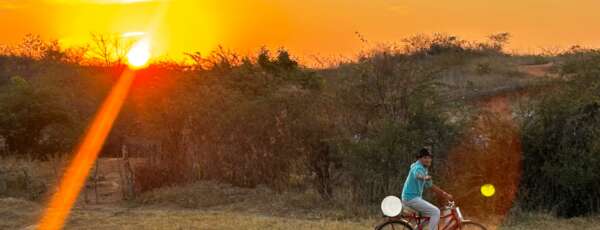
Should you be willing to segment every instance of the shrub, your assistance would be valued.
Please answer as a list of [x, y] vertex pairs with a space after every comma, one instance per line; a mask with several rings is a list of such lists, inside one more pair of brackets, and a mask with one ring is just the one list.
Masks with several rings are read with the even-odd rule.
[[457, 129], [449, 119], [448, 104], [444, 103], [438, 93], [438, 85], [435, 80], [439, 71], [425, 62], [419, 62], [411, 57], [387, 52], [375, 53], [357, 64], [353, 78], [348, 79], [344, 88], [340, 94], [340, 103], [343, 107], [341, 118], [343, 122], [339, 124], [342, 135], [337, 143], [336, 153], [342, 163], [342, 168], [349, 177], [348, 185], [354, 201], [361, 204], [377, 204], [385, 195], [398, 194], [402, 191], [402, 185], [410, 164], [414, 162], [415, 151], [426, 145], [434, 148], [435, 155], [444, 158], [444, 146], [450, 142]]
[[[225, 184], [220, 184], [212, 182], [198, 182], [183, 186], [162, 186], [162, 187], [145, 193], [135, 199], [136, 202], [144, 204], [156, 204], [165, 205], [172, 204], [186, 208], [207, 208], [213, 206], [229, 204], [235, 202], [237, 197], [233, 196], [228, 192], [234, 188]], [[235, 192], [240, 193], [240, 191], [236, 191]]]
[[59, 147], [64, 147], [55, 139], [49, 138], [48, 132], [43, 132], [52, 125], [58, 125], [67, 123], [69, 118], [66, 112], [48, 92], [36, 88], [29, 82], [21, 77], [13, 77], [10, 84], [3, 88], [0, 94], [0, 136], [5, 138], [9, 152], [20, 154], [39, 154], [34, 157], [45, 158], [45, 153], [54, 153], [64, 150]]
[[[596, 54], [580, 54], [572, 56], [578, 60], [587, 60], [582, 63], [578, 63], [575, 77], [552, 95], [545, 95], [525, 120], [523, 128], [524, 167], [520, 197], [524, 208], [529, 210], [536, 209], [544, 209], [552, 211], [559, 216], [570, 217], [582, 215], [600, 211], [600, 194], [598, 190], [600, 175], [600, 128], [600, 78], [600, 56]], [[568, 66], [576, 64], [568, 60], [568, 64], [563, 71], [571, 71]]]
[[24, 198], [30, 200], [41, 200], [47, 191], [47, 181], [44, 181], [39, 174], [42, 174], [39, 162], [28, 160], [18, 160], [15, 158], [8, 158], [0, 157], [0, 197], [13, 197]]
[[[144, 189], [199, 179], [207, 179], [230, 183], [237, 186], [250, 187], [265, 184], [280, 189], [287, 188], [293, 175], [303, 177], [308, 174], [306, 163], [313, 156], [313, 150], [319, 147], [319, 130], [312, 130], [318, 123], [316, 110], [321, 82], [313, 72], [304, 69], [297, 64], [286, 51], [280, 50], [274, 59], [263, 49], [254, 61], [250, 57], [239, 58], [234, 55], [215, 55], [222, 58], [220, 62], [214, 63], [212, 69], [205, 69], [182, 76], [171, 77], [172, 81], [178, 83], [164, 92], [155, 92], [146, 96], [155, 103], [144, 105], [141, 116], [147, 125], [142, 132], [148, 134], [160, 144], [160, 150], [148, 157], [156, 159], [156, 164], [167, 168], [149, 167], [142, 172], [137, 173], [135, 177], [148, 178], [137, 182], [143, 184], [148, 181], [148, 185], [141, 185]], [[163, 171], [181, 171], [188, 176], [181, 175], [173, 177], [160, 176], [153, 180], [154, 175], [163, 175]], [[165, 85], [164, 79], [152, 79]], [[163, 181], [159, 183], [152, 180]]]
[[476, 70], [477, 74], [482, 75], [483, 75], [491, 73], [492, 70], [490, 64], [488, 63], [478, 63], [476, 66]]

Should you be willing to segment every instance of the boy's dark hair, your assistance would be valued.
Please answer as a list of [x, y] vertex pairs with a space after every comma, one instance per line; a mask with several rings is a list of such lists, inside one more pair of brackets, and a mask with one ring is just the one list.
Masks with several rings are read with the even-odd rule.
[[430, 151], [426, 148], [422, 148], [418, 153], [417, 155], [417, 159], [419, 159], [426, 156], [433, 157]]

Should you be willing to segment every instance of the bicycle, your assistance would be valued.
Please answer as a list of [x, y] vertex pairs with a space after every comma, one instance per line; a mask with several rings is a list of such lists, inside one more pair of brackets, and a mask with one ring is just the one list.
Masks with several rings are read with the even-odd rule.
[[[441, 230], [487, 230], [483, 225], [473, 221], [464, 219], [459, 207], [455, 205], [455, 202], [449, 201], [444, 210], [449, 211], [449, 213], [440, 217], [440, 223], [437, 228]], [[403, 212], [399, 215], [394, 217], [386, 217], [384, 222], [376, 226], [374, 230], [424, 230], [425, 223], [429, 222], [429, 217], [419, 216], [416, 212], [406, 213]]]

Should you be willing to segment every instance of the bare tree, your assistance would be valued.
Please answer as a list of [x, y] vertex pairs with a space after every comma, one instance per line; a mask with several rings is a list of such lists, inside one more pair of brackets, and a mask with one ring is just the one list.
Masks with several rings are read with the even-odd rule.
[[133, 44], [122, 39], [122, 37], [118, 35], [110, 35], [93, 33], [91, 34], [92, 40], [92, 44], [89, 51], [93, 58], [96, 58], [103, 62], [105, 66], [118, 65], [122, 64], [125, 57], [128, 49]]
[[507, 32], [501, 32], [503, 33], [498, 33], [489, 35], [488, 38], [491, 42], [492, 44], [492, 48], [497, 49], [495, 50], [501, 51], [506, 44], [508, 44], [511, 37], [511, 34]]
[[41, 58], [43, 55], [47, 47], [39, 35], [30, 34], [26, 34], [22, 41], [18, 46], [18, 54], [24, 57], [33, 58]]
[[65, 53], [64, 62], [74, 64], [81, 64], [85, 61], [85, 57], [89, 50], [89, 46], [84, 46], [80, 47], [72, 47], [68, 48], [64, 51]]

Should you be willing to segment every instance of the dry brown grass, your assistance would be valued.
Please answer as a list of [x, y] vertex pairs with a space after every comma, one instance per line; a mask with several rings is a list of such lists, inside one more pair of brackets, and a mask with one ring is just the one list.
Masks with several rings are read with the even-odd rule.
[[317, 193], [312, 191], [298, 192], [284, 192], [278, 193], [263, 186], [255, 188], [243, 188], [235, 187], [230, 185], [204, 181], [185, 186], [170, 187], [153, 190], [153, 191], [143, 194], [136, 199], [137, 204], [149, 206], [156, 206], [178, 208], [187, 208], [227, 212], [234, 212], [242, 210], [247, 213], [269, 216], [288, 217], [298, 217], [312, 219], [326, 218], [339, 220], [356, 219], [357, 216], [352, 212], [348, 211], [349, 207], [346, 207], [338, 202], [330, 201], [323, 201]]
[[39, 214], [40, 209], [40, 205], [36, 203], [28, 201], [18, 198], [0, 198], [0, 229], [16, 229], [24, 227], [30, 225], [35, 222], [35, 216]]
[[64, 160], [61, 158], [53, 158], [46, 162], [42, 162], [28, 159], [20, 159], [12, 157], [0, 157], [0, 197], [14, 197], [23, 198], [31, 200], [39, 200], [44, 198], [51, 184], [52, 184], [56, 181], [62, 170]]
[[548, 214], [536, 213], [524, 213], [517, 217], [513, 217], [505, 222], [504, 226], [503, 226], [498, 229], [505, 230], [544, 230], [556, 229], [569, 230], [581, 230], [585, 229], [588, 230], [600, 229], [600, 216], [582, 217], [567, 219], [558, 219]]
[[[292, 205], [297, 202], [318, 207], [312, 200], [300, 195], [290, 199], [296, 201], [286, 201], [283, 196], [276, 195], [261, 189], [249, 189], [244, 192], [236, 188], [226, 186], [217, 188], [221, 188], [228, 192], [216, 195], [204, 192], [204, 198], [196, 197], [194, 201], [199, 203], [193, 207], [182, 207], [177, 199], [183, 199], [187, 195], [191, 195], [190, 191], [202, 191], [213, 185], [207, 184], [193, 185], [189, 188], [173, 188], [157, 191], [147, 197], [143, 198], [148, 204], [137, 205], [119, 204], [87, 205], [80, 204], [74, 208], [65, 229], [248, 229], [372, 229], [381, 219], [376, 216], [367, 216], [359, 218], [340, 218], [334, 214], [323, 212], [324, 208], [317, 208], [312, 211], [313, 215], [307, 214], [311, 212], [309, 208], [305, 209]], [[565, 229], [569, 230], [582, 229], [600, 229], [600, 219], [595, 217], [566, 219], [558, 219], [542, 214], [522, 214], [512, 218], [498, 229], [516, 230], [521, 229]], [[41, 213], [43, 206], [37, 203], [15, 198], [0, 198], [0, 229], [34, 229], [36, 221]], [[238, 200], [226, 198], [228, 193], [233, 191], [245, 199]], [[214, 199], [213, 204], [207, 201]], [[289, 205], [286, 210], [285, 205]]]
[[[371, 229], [379, 222], [378, 218], [366, 218], [351, 220], [337, 220], [329, 218], [311, 218], [291, 216], [287, 217], [250, 213], [243, 209], [235, 211], [226, 211], [195, 209], [186, 209], [170, 207], [146, 206], [132, 208], [123, 206], [109, 205], [79, 207], [74, 209], [65, 229], [335, 229]], [[526, 229], [565, 229], [569, 230], [590, 229], [600, 229], [600, 219], [594, 217], [566, 219], [558, 219], [542, 214], [529, 214], [511, 220], [508, 224], [497, 229], [515, 230]], [[0, 202], [0, 229], [33, 229], [41, 209], [40, 205], [20, 199], [10, 198], [2, 198]]]
[[[213, 182], [199, 182], [190, 185], [158, 189], [141, 195], [132, 203], [115, 203], [89, 204], [80, 201], [73, 210], [65, 229], [271, 229], [371, 229], [382, 220], [377, 215], [358, 215], [354, 212], [349, 211], [350, 207], [338, 203], [322, 201], [315, 192], [287, 192], [277, 193], [265, 187], [249, 188], [241, 188]], [[499, 229], [517, 230], [522, 229], [600, 229], [600, 218], [594, 217], [566, 219], [558, 219], [542, 214], [525, 214], [508, 219]], [[44, 204], [30, 201], [25, 198], [10, 198], [0, 198], [0, 229], [34, 229]], [[56, 176], [52, 164], [17, 160], [4, 160], [1, 165], [5, 168], [25, 168], [32, 175], [49, 181]]]
[[488, 56], [484, 57], [473, 58], [463, 65], [452, 67], [439, 79], [442, 83], [448, 86], [448, 94], [453, 97], [463, 97], [476, 99], [524, 89], [528, 87], [543, 84], [550, 79], [543, 77], [535, 77], [523, 69], [524, 63], [517, 58], [502, 56]]
[[[242, 210], [236, 212], [214, 211], [208, 211], [196, 209], [149, 207], [130, 208], [119, 206], [102, 205], [104, 206], [95, 206], [79, 207], [74, 209], [65, 229], [241, 229], [368, 229], [373, 227], [376, 221], [372, 220], [352, 221], [340, 221], [328, 219], [313, 219], [289, 217], [279, 217], [249, 213]], [[0, 199], [0, 229], [14, 229], [33, 228], [40, 211], [40, 206], [34, 203], [12, 198]]]

